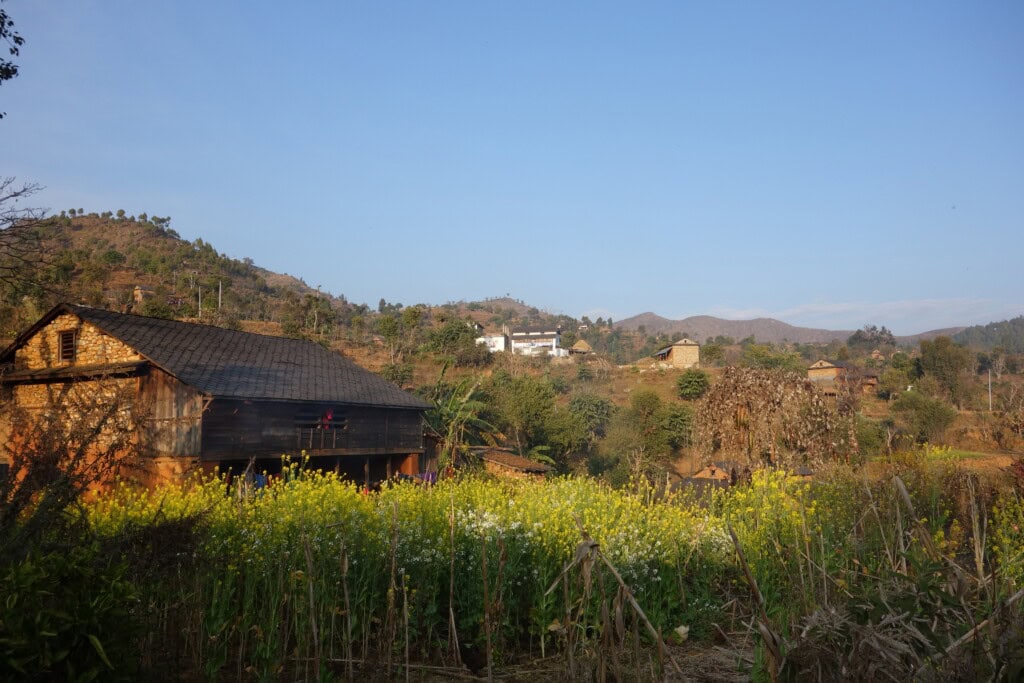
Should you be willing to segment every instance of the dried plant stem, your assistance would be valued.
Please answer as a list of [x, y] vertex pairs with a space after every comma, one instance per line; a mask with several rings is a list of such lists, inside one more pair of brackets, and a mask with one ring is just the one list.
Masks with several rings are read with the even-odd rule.
[[349, 565], [347, 549], [343, 543], [341, 550], [341, 557], [340, 561], [344, 606], [344, 619], [346, 671], [347, 679], [351, 681], [354, 677], [352, 643], [352, 631], [351, 610], [348, 581], [348, 575]]
[[[569, 667], [569, 676], [571, 680], [576, 680], [576, 670], [574, 653], [575, 647], [575, 633], [572, 622], [572, 614], [568, 583], [563, 580], [563, 596], [565, 608], [565, 616], [564, 627], [566, 634], [567, 651]], [[567, 565], [567, 567], [564, 573], [568, 571], [571, 565]]]
[[408, 591], [404, 574], [402, 580], [403, 608], [404, 638], [404, 653], [405, 675], [406, 683], [409, 683], [410, 673], [410, 647], [409, 624]]
[[636, 600], [631, 590], [622, 578], [618, 571], [604, 555], [598, 551], [598, 556], [606, 567], [607, 567], [622, 589], [625, 597], [654, 640], [658, 647], [659, 658], [663, 658], [667, 654], [669, 659], [678, 673], [682, 674], [682, 669], [671, 654], [667, 652], [664, 642], [659, 632], [648, 619], [639, 604]]
[[306, 574], [306, 579], [309, 603], [309, 608], [310, 620], [313, 638], [316, 679], [321, 680], [321, 645], [317, 620], [314, 585], [314, 571], [311, 547], [308, 540], [308, 537], [303, 530], [302, 538], [307, 571]]
[[390, 678], [392, 671], [392, 649], [396, 635], [397, 627], [396, 602], [397, 580], [398, 519], [398, 505], [396, 501], [393, 506], [390, 551], [390, 577], [387, 595], [387, 613], [386, 617], [385, 642], [386, 672]]
[[783, 660], [781, 644], [778, 637], [771, 629], [765, 606], [765, 601], [756, 581], [752, 574], [735, 532], [730, 525], [728, 529], [736, 550], [741, 566], [755, 599], [759, 613], [758, 628], [764, 642], [768, 656], [769, 670], [770, 677], [773, 682], [778, 681], [780, 668]]
[[448, 641], [456, 665], [462, 665], [454, 608], [455, 602], [455, 521], [454, 498], [450, 500], [449, 523], [450, 554], [449, 597], [448, 623], [449, 629]]
[[487, 678], [488, 683], [493, 683], [492, 641], [491, 628], [491, 609], [489, 595], [488, 566], [487, 557], [487, 539], [486, 534], [481, 534], [481, 541], [482, 572], [483, 590], [483, 610], [485, 637]]
[[934, 665], [937, 660], [949, 655], [956, 650], [975, 639], [982, 630], [992, 623], [999, 612], [1010, 607], [1022, 598], [1024, 598], [1024, 588], [1022, 588], [1015, 593], [1000, 604], [996, 608], [991, 616], [980, 622], [962, 636], [952, 643], [933, 660], [929, 661], [917, 671], [915, 676], [920, 675], [926, 666]]

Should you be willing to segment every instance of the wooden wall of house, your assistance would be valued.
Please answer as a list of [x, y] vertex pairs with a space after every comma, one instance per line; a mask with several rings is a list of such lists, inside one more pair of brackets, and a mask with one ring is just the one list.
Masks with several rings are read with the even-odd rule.
[[139, 398], [145, 414], [146, 425], [150, 427], [144, 435], [143, 445], [148, 456], [182, 456], [197, 457], [200, 453], [204, 396], [194, 388], [184, 384], [172, 376], [157, 368], [152, 368], [139, 379]]
[[298, 456], [303, 449], [313, 454], [336, 455], [375, 453], [413, 453], [423, 450], [422, 420], [421, 411], [323, 404], [308, 404], [214, 399], [203, 414], [202, 436], [202, 456], [205, 461], [256, 457], [278, 457], [284, 454]]

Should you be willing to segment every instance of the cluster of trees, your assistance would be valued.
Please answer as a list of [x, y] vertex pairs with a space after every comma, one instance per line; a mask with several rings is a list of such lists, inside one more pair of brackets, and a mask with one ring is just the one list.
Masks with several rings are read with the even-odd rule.
[[510, 447], [522, 456], [555, 465], [561, 472], [576, 471], [606, 476], [615, 483], [624, 483], [630, 476], [663, 472], [682, 448], [690, 444], [693, 430], [693, 408], [683, 403], [664, 400], [651, 390], [638, 390], [632, 393], [628, 405], [620, 407], [589, 389], [585, 380], [570, 391], [568, 384], [551, 375], [538, 376], [513, 369], [500, 368], [487, 377], [469, 377], [453, 382], [442, 379], [421, 393], [436, 405], [428, 415], [428, 424], [441, 445], [442, 462], [455, 462], [473, 446], [492, 445]]

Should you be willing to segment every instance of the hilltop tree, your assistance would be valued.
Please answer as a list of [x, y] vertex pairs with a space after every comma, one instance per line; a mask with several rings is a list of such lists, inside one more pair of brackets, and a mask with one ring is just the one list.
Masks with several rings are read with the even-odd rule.
[[847, 345], [849, 348], [863, 351], [869, 351], [882, 346], [895, 346], [896, 341], [892, 333], [884, 326], [880, 328], [874, 325], [866, 325], [861, 329], [856, 331], [847, 339]]
[[490, 364], [492, 360], [492, 356], [486, 346], [476, 343], [476, 335], [472, 327], [464, 321], [457, 318], [451, 318], [430, 334], [428, 345], [429, 349], [448, 358], [458, 367], [481, 367]]
[[402, 351], [402, 332], [401, 323], [398, 318], [388, 315], [381, 315], [377, 321], [377, 329], [379, 334], [383, 337], [388, 349], [390, 361], [393, 365], [401, 359]]

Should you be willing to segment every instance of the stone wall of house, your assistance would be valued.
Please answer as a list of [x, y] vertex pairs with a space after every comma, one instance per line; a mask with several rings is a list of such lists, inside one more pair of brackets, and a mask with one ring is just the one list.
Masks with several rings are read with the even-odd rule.
[[841, 369], [837, 367], [829, 365], [824, 367], [813, 367], [809, 368], [807, 374], [808, 378], [815, 381], [836, 379], [839, 378]]
[[[33, 370], [66, 365], [96, 365], [139, 360], [143, 357], [133, 349], [122, 342], [106, 334], [96, 327], [71, 314], [63, 314], [58, 316], [34, 335], [20, 348], [15, 352], [15, 370]], [[75, 358], [73, 363], [59, 361], [60, 333], [72, 331], [77, 333]]]
[[66, 410], [83, 410], [108, 404], [112, 401], [124, 403], [133, 399], [138, 387], [138, 378], [97, 378], [86, 382], [66, 382], [17, 385], [13, 387], [14, 404], [21, 408], [33, 410], [46, 408], [58, 405], [64, 406]]
[[685, 369], [699, 367], [700, 360], [699, 345], [697, 343], [684, 345], [674, 345], [671, 350], [670, 355], [672, 367], [679, 369]]

